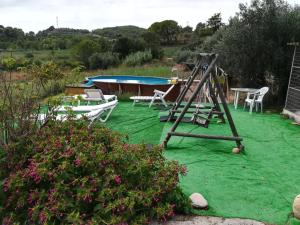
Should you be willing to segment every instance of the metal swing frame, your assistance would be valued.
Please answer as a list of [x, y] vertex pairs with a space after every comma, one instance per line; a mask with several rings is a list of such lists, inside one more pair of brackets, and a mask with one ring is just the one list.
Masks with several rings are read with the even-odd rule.
[[287, 115], [291, 118], [294, 119], [296, 124], [298, 124], [300, 120], [300, 113], [299, 115], [300, 109], [300, 42], [296, 42], [292, 43], [288, 43], [289, 46], [293, 46], [294, 47], [292, 63], [291, 65], [289, 82], [286, 97], [285, 105], [283, 110], [283, 114]]
[[[230, 112], [226, 101], [225, 96], [219, 81], [217, 77], [215, 67], [218, 56], [217, 54], [207, 54], [204, 53], [200, 54], [196, 64], [190, 76], [184, 86], [184, 87], [169, 112], [168, 121], [171, 121], [176, 113], [180, 113], [170, 130], [167, 134], [162, 144], [165, 149], [168, 142], [172, 136], [190, 137], [197, 138], [213, 139], [222, 140], [235, 141], [237, 148], [234, 148], [239, 152], [244, 149], [242, 142], [242, 138], [239, 136]], [[207, 135], [205, 134], [196, 134], [181, 132], [176, 132], [176, 130], [183, 119], [186, 113], [190, 113], [189, 109], [192, 108], [192, 104], [198, 94], [202, 89], [206, 81], [208, 81], [211, 77], [213, 81], [218, 94], [231, 130], [232, 136]], [[182, 105], [184, 98], [186, 95], [197, 75], [200, 71], [202, 66], [202, 60], [204, 57], [208, 57], [208, 67], [205, 72], [201, 78], [199, 83], [187, 102], [184, 106]], [[212, 90], [212, 99], [216, 109], [215, 114], [224, 116], [222, 111], [217, 98], [216, 94]], [[209, 89], [212, 89], [211, 83], [209, 81]], [[183, 110], [179, 110], [180, 107], [183, 107]]]

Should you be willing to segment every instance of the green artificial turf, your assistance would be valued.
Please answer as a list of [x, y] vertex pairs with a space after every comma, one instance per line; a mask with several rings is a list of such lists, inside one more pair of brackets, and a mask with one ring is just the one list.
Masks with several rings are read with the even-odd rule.
[[290, 219], [286, 225], [300, 225], [300, 220], [295, 218], [290, 218]]
[[119, 102], [118, 106], [115, 109], [112, 114], [107, 123], [108, 127], [109, 127], [124, 134], [128, 134], [130, 143], [134, 143], [134, 144], [143, 142], [147, 144], [159, 144], [161, 134], [163, 130], [164, 124], [159, 122], [159, 111], [157, 110], [149, 109], [148, 106], [142, 104], [138, 104], [135, 106], [132, 105], [132, 102]]
[[[277, 114], [265, 114], [255, 113], [251, 115], [247, 112], [230, 108], [239, 134], [244, 138], [245, 152], [236, 155], [230, 152], [235, 146], [235, 142], [203, 139], [172, 137], [164, 154], [169, 159], [174, 159], [187, 166], [188, 174], [181, 179], [180, 185], [187, 195], [196, 192], [203, 194], [209, 203], [209, 209], [205, 211], [193, 211], [197, 214], [230, 217], [249, 218], [275, 224], [285, 224], [291, 212], [291, 207], [294, 197], [300, 193], [300, 127], [291, 124], [290, 120], [283, 119]], [[159, 123], [159, 114], [164, 116], [165, 112], [160, 112], [154, 108], [150, 109], [145, 105], [132, 106], [131, 103], [125, 103], [121, 102], [114, 111], [107, 125], [115, 130], [128, 134], [132, 143], [142, 142], [156, 144], [161, 143], [173, 123]], [[189, 124], [181, 123], [177, 131], [185, 131], [196, 133], [230, 135], [230, 130], [228, 124], [218, 124], [214, 122], [210, 124], [208, 129]]]

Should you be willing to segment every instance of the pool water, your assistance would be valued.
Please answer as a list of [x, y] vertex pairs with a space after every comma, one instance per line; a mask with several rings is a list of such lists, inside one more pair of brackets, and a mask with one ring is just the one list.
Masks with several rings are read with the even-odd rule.
[[103, 76], [98, 76], [90, 77], [86, 78], [88, 82], [87, 81], [86, 85], [91, 85], [95, 82], [93, 81], [101, 82], [114, 83], [141, 84], [155, 85], [160, 84], [169, 84], [169, 80], [165, 78], [155, 77], [137, 76], [123, 75], [117, 76], [109, 75], [105, 75]]

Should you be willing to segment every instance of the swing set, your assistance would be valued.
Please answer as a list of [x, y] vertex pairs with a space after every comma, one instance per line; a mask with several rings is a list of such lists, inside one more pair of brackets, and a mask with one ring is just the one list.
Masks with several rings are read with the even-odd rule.
[[[189, 137], [198, 138], [212, 139], [234, 141], [236, 142], [236, 147], [231, 150], [235, 153], [238, 153], [244, 149], [242, 142], [242, 138], [239, 136], [230, 112], [226, 101], [224, 92], [220, 81], [222, 76], [226, 75], [222, 69], [216, 66], [218, 55], [213, 54], [202, 53], [198, 55], [196, 63], [189, 77], [185, 83], [180, 93], [167, 116], [162, 116], [160, 119], [161, 122], [174, 122], [170, 130], [167, 134], [162, 145], [166, 148], [169, 140], [173, 136]], [[204, 134], [195, 134], [183, 132], [177, 132], [176, 130], [181, 122], [190, 123], [207, 128], [214, 117], [218, 118], [220, 123], [226, 123], [224, 115], [225, 114], [233, 136], [208, 135]], [[194, 104], [195, 100], [200, 100], [202, 95], [202, 100], [206, 97], [209, 101], [210, 105], [205, 105], [198, 102]], [[196, 87], [193, 91], [191, 87], [198, 75], [200, 75], [200, 79]], [[193, 93], [188, 97], [188, 91]], [[186, 114], [193, 115], [191, 116], [186, 116]], [[221, 104], [224, 111], [224, 113], [221, 108]], [[184, 102], [187, 97], [188, 101]]]

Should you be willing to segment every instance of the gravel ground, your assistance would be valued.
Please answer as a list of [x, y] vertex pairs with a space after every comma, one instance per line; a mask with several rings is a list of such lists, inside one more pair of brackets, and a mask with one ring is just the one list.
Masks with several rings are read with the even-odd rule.
[[166, 223], [159, 223], [155, 222], [151, 224], [154, 225], [163, 225], [161, 224], [168, 225], [267, 225], [264, 223], [248, 219], [232, 218], [213, 217], [205, 216], [178, 216], [173, 219], [174, 220], [169, 221]]

